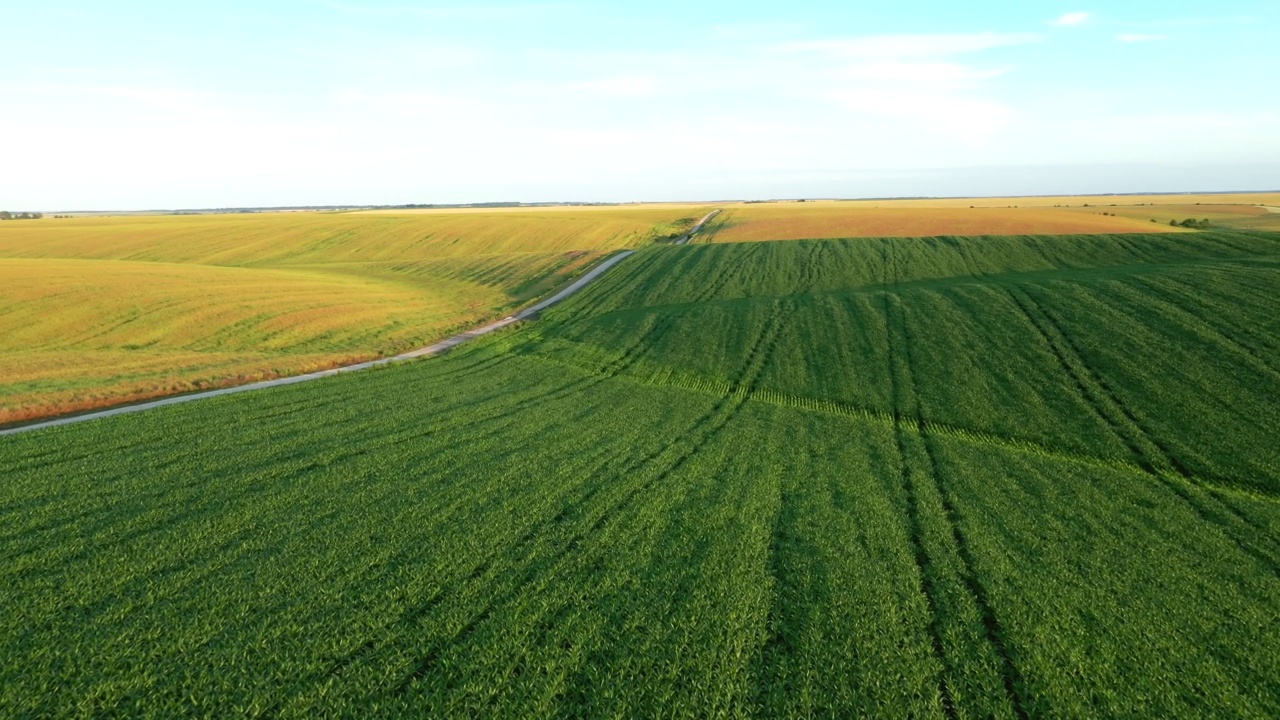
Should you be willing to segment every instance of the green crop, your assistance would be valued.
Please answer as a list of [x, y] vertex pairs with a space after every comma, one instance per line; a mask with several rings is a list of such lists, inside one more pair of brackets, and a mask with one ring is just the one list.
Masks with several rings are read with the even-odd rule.
[[612, 717], [1273, 717], [1280, 713], [1280, 384], [1280, 236], [1209, 232], [1179, 235], [836, 240], [646, 248], [544, 317], [431, 360], [0, 439], [0, 715]]

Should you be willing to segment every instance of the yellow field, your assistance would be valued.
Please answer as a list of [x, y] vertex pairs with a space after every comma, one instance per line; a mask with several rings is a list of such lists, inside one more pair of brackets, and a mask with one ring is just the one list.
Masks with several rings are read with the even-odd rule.
[[1124, 233], [1167, 232], [1172, 228], [1134, 219], [1053, 208], [877, 207], [868, 204], [839, 202], [812, 202], [808, 203], [746, 204], [728, 207], [716, 220], [708, 235], [711, 240], [721, 242], [826, 238], [895, 236], [902, 237], [1046, 234]]
[[669, 207], [477, 213], [359, 214], [282, 213], [241, 215], [103, 217], [0, 223], [0, 424], [180, 392], [326, 368], [418, 347], [506, 313], [557, 286], [610, 250], [641, 245], [676, 230], [672, 222], [707, 210]]
[[885, 207], [948, 208], [986, 207], [1003, 208], [1014, 206], [1020, 208], [1078, 206], [1086, 204], [1095, 207], [1114, 205], [1120, 206], [1141, 205], [1247, 205], [1280, 206], [1280, 193], [1236, 193], [1232, 194], [1128, 195], [1097, 195], [1029, 197], [949, 198], [906, 199], [900, 200], [866, 200], [842, 201], [850, 204]]
[[1280, 230], [1280, 213], [1269, 208], [1280, 208], [1280, 192], [1218, 195], [1079, 196], [826, 201], [727, 204], [702, 239], [721, 242], [847, 237], [1042, 234], [1135, 233], [1183, 231], [1169, 226], [1170, 219], [1208, 218], [1217, 225], [1239, 228]]
[[1249, 204], [1153, 204], [1131, 206], [1071, 207], [1070, 212], [1093, 213], [1109, 212], [1121, 217], [1150, 221], [1165, 225], [1171, 220], [1180, 222], [1186, 219], [1209, 219], [1212, 225], [1239, 229], [1280, 230], [1280, 212], [1275, 212], [1264, 206]]

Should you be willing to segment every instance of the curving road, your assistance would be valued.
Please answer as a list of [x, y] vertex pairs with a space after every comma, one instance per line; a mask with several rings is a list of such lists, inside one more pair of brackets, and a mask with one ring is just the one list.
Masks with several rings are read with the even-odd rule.
[[437, 355], [473, 339], [486, 335], [520, 321], [533, 318], [549, 307], [576, 293], [635, 251], [622, 251], [611, 256], [556, 294], [508, 317], [445, 339], [425, 347], [391, 357], [317, 372], [226, 388], [172, 397], [99, 411], [49, 420], [7, 429], [0, 429], [0, 436], [4, 436], [124, 414], [139, 412], [160, 407], [227, 395], [295, 384], [386, 365], [393, 362]]

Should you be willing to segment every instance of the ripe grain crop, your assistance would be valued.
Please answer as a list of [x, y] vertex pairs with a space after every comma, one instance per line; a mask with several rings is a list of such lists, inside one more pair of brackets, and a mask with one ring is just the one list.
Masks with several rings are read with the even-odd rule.
[[855, 200], [840, 202], [855, 205], [902, 208], [965, 208], [972, 207], [1004, 208], [1011, 207], [1030, 208], [1081, 207], [1085, 205], [1092, 207], [1124, 206], [1201, 205], [1280, 205], [1280, 193], [1225, 193], [1130, 195], [1022, 196], [994, 197], [968, 197]]
[[894, 236], [902, 237], [1001, 235], [1168, 232], [1170, 228], [1154, 226], [1145, 221], [1051, 208], [931, 207], [879, 207], [866, 203], [819, 202], [815, 203], [770, 203], [737, 205], [727, 208], [708, 228], [703, 241], [724, 242]]
[[0, 424], [174, 393], [326, 368], [419, 347], [466, 328], [499, 317], [531, 299], [545, 294], [611, 250], [653, 243], [679, 230], [688, 208], [612, 209], [411, 215], [273, 214], [83, 218], [7, 224], [0, 228]]
[[1277, 717], [1280, 702], [1280, 455], [1273, 438], [1280, 419], [1280, 235], [1211, 231], [1186, 234], [830, 240], [646, 248], [536, 322], [498, 333], [435, 360], [0, 438], [0, 548], [0, 715], [650, 717]]

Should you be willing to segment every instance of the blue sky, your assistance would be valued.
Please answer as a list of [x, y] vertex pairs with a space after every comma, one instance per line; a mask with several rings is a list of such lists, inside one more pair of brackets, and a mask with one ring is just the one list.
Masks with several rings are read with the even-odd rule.
[[586, 200], [595, 201], [1280, 189], [1280, 2], [1015, 3], [1011, 2], [494, 2], [230, 2], [208, 3], [0, 1], [7, 27], [0, 48], [0, 206], [13, 209], [117, 209], [365, 203]]

